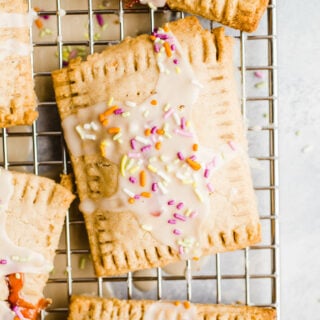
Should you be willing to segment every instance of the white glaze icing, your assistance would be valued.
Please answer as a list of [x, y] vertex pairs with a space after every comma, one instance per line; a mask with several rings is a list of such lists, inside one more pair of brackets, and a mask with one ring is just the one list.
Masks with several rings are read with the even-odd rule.
[[29, 11], [31, 12], [25, 14], [17, 13], [8, 13], [4, 12], [0, 13], [0, 28], [19, 28], [30, 27], [34, 18], [38, 15], [33, 11]]
[[[192, 122], [188, 123], [191, 118], [192, 106], [199, 94], [200, 86], [189, 63], [182, 57], [180, 45], [171, 33], [167, 33], [161, 29], [157, 32], [165, 41], [155, 41], [154, 46], [159, 53], [157, 57], [160, 74], [154, 94], [139, 105], [129, 102], [116, 102], [102, 103], [83, 109], [63, 120], [62, 125], [66, 141], [71, 154], [77, 157], [84, 155], [96, 154], [99, 149], [106, 158], [119, 165], [120, 171], [117, 192], [111, 197], [97, 200], [83, 199], [80, 205], [81, 211], [89, 214], [99, 209], [117, 212], [127, 210], [134, 212], [143, 229], [150, 232], [157, 240], [178, 250], [182, 258], [187, 258], [201, 255], [201, 244], [205, 237], [202, 226], [210, 209], [209, 195], [213, 190], [213, 186], [208, 187], [209, 178], [228, 158], [233, 157], [235, 146], [226, 146], [216, 151], [200, 146], [197, 152], [193, 152], [193, 144], [199, 144]], [[196, 164], [202, 167], [198, 170], [193, 170], [187, 161], [192, 156], [196, 156]], [[146, 186], [139, 186], [139, 179], [141, 171], [146, 173]], [[167, 56], [164, 46], [166, 40], [173, 49], [171, 57]], [[115, 127], [121, 128], [120, 134], [109, 134], [108, 129]], [[108, 124], [104, 128], [103, 121], [105, 110], [108, 114]], [[159, 141], [162, 145], [161, 150], [154, 148]], [[129, 205], [128, 200], [136, 197], [140, 197]], [[145, 135], [146, 128], [151, 131], [150, 135]], [[164, 130], [161, 134], [156, 134], [157, 129]], [[150, 198], [144, 196], [143, 192], [150, 194]], [[169, 202], [174, 199], [174, 206]], [[178, 157], [178, 151], [182, 156]]]
[[190, 303], [188, 308], [186, 308], [183, 303], [176, 305], [170, 302], [163, 302], [159, 301], [154, 303], [148, 307], [144, 315], [143, 320], [178, 320], [176, 319], [183, 320], [197, 320], [197, 310], [195, 306]]
[[163, 7], [166, 3], [166, 0], [140, 0], [141, 5], [142, 4], [146, 4], [150, 6], [151, 8], [155, 9], [159, 7]]
[[8, 304], [6, 302], [2, 301], [0, 301], [0, 319], [3, 320], [13, 320], [15, 316], [15, 313], [10, 309]]
[[0, 42], [0, 61], [1, 61], [8, 57], [13, 55], [16, 56], [26, 56], [30, 55], [31, 51], [31, 47], [29, 43], [26, 43], [20, 42], [16, 40], [11, 39], [7, 39], [7, 40]]
[[13, 192], [12, 175], [10, 172], [0, 168], [0, 276], [3, 276], [15, 273], [47, 273], [53, 268], [52, 264], [46, 261], [42, 255], [28, 248], [15, 245], [8, 236], [6, 230], [6, 221], [8, 204]]

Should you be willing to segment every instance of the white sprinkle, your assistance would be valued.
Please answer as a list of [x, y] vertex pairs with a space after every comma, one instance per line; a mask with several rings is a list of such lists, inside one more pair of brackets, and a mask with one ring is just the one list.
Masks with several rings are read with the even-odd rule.
[[201, 203], [202, 201], [203, 203], [203, 197], [200, 192], [198, 188], [194, 188], [194, 191]]
[[157, 161], [157, 159], [154, 155], [153, 157], [150, 157], [149, 160], [150, 163], [153, 163]]
[[193, 184], [194, 182], [194, 180], [190, 179], [184, 179], [186, 180], [182, 180], [182, 183], [187, 185], [188, 184]]
[[83, 139], [86, 140], [96, 140], [97, 137], [93, 134], [84, 134]]
[[169, 183], [171, 180], [163, 171], [158, 171], [157, 174], [163, 179], [167, 182]]
[[168, 162], [170, 160], [169, 156], [161, 155], [160, 158], [160, 160], [164, 162]]
[[165, 167], [167, 172], [169, 173], [173, 171], [174, 167], [171, 165], [166, 165]]
[[163, 194], [167, 194], [168, 192], [168, 191], [165, 187], [162, 182], [158, 182], [158, 186], [161, 191]]
[[121, 189], [124, 191], [122, 192], [125, 192], [129, 197], [133, 197], [136, 195], [134, 193], [126, 188]]
[[90, 123], [92, 130], [97, 131], [98, 131], [99, 127], [98, 127], [97, 123], [96, 123], [93, 121]]
[[304, 146], [301, 150], [301, 152], [305, 154], [310, 152], [313, 151], [314, 148], [313, 145], [308, 145]]
[[179, 172], [177, 174], [176, 172], [176, 177], [181, 180], [187, 179], [185, 178], [187, 177]]
[[131, 107], [131, 108], [136, 107], [137, 104], [135, 102], [129, 101], [127, 101], [125, 102], [126, 106]]
[[173, 115], [175, 121], [178, 126], [180, 126], [180, 121], [181, 123], [180, 118], [176, 112], [174, 112]]
[[164, 105], [163, 110], [165, 112], [167, 112], [170, 108], [170, 104], [168, 103]]
[[143, 230], [144, 229], [146, 231], [152, 231], [152, 229], [153, 229], [151, 225], [147, 225], [145, 224], [141, 226]]
[[150, 111], [149, 110], [145, 110], [143, 114], [143, 115], [146, 119], [149, 115]]
[[117, 134], [113, 136], [113, 140], [115, 141], [119, 139], [120, 139], [120, 138], [122, 135], [122, 133], [121, 132], [117, 133]]
[[136, 136], [135, 139], [136, 140], [141, 143], [145, 144], [149, 144], [151, 142], [149, 140], [145, 138], [140, 136]]
[[138, 165], [141, 166], [143, 164], [143, 160], [141, 159], [139, 160], [138, 161]]
[[199, 87], [200, 88], [204, 88], [204, 87], [200, 82], [196, 80], [192, 80], [192, 84], [193, 84]]
[[133, 166], [135, 162], [135, 161], [132, 157], [128, 162], [125, 167], [126, 168], [124, 169], [129, 171]]
[[125, 118], [130, 116], [131, 114], [131, 113], [127, 111], [127, 112], [122, 113], [122, 117], [124, 117]]

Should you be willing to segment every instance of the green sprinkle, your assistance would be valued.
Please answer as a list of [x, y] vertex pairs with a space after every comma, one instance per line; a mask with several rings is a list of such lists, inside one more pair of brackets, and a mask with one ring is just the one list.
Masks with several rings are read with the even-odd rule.
[[300, 130], [296, 130], [295, 133], [296, 136], [300, 136], [301, 132]]
[[254, 85], [254, 87], [259, 89], [265, 87], [266, 86], [266, 82], [264, 81], [260, 82], [259, 82]]
[[263, 118], [267, 118], [268, 114], [267, 113], [263, 113]]
[[80, 259], [79, 264], [79, 268], [80, 270], [84, 270], [86, 266], [86, 262], [87, 260], [85, 256], [82, 256]]

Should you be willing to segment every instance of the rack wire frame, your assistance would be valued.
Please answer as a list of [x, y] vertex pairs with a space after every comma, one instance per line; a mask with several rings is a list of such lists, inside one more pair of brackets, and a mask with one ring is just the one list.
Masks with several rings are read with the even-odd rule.
[[[256, 157], [257, 160], [268, 161], [269, 167], [269, 185], [255, 187], [255, 189], [269, 192], [270, 206], [270, 212], [261, 215], [260, 219], [269, 221], [271, 243], [267, 245], [258, 245], [243, 249], [244, 259], [244, 275], [223, 275], [221, 268], [221, 255], [216, 253], [215, 260], [216, 275], [193, 275], [190, 260], [186, 261], [186, 276], [176, 276], [164, 275], [161, 268], [157, 268], [156, 276], [141, 277], [136, 279], [134, 275], [130, 272], [124, 277], [97, 278], [93, 277], [73, 277], [72, 256], [76, 254], [89, 254], [88, 249], [71, 249], [71, 226], [77, 224], [83, 224], [83, 220], [72, 220], [68, 211], [66, 216], [65, 227], [65, 249], [58, 250], [56, 254], [65, 255], [66, 273], [66, 278], [50, 278], [48, 283], [65, 283], [68, 297], [73, 294], [73, 283], [96, 283], [98, 296], [103, 296], [103, 283], [108, 281], [113, 282], [126, 282], [128, 300], [133, 297], [133, 280], [152, 280], [157, 282], [157, 298], [161, 299], [163, 295], [164, 280], [186, 280], [186, 298], [192, 302], [192, 280], [215, 280], [216, 299], [215, 303], [223, 303], [222, 288], [222, 281], [226, 279], [231, 280], [240, 279], [244, 280], [245, 292], [245, 304], [251, 305], [250, 294], [250, 279], [271, 279], [271, 289], [272, 303], [263, 306], [276, 308], [279, 320], [280, 319], [279, 236], [279, 182], [278, 147], [277, 56], [276, 0], [270, 0], [267, 12], [268, 31], [266, 35], [249, 35], [240, 31], [240, 53], [241, 97], [243, 117], [246, 117], [248, 101], [266, 101], [269, 111], [269, 126], [265, 126], [260, 129], [268, 132], [269, 144], [269, 152], [267, 156]], [[7, 169], [14, 169], [18, 166], [25, 166], [35, 174], [39, 174], [39, 167], [44, 166], [60, 166], [62, 173], [66, 174], [70, 172], [70, 163], [62, 136], [60, 127], [52, 131], [41, 131], [38, 127], [38, 120], [32, 124], [30, 132], [9, 132], [6, 128], [1, 129], [2, 152], [3, 160], [0, 164]], [[61, 23], [62, 13], [61, 0], [56, 0], [56, 11], [40, 11], [38, 15], [48, 15], [56, 17], [57, 25], [57, 42], [34, 42], [33, 46], [44, 50], [51, 46], [57, 46], [59, 68], [63, 67], [63, 45], [84, 45], [88, 47], [90, 54], [94, 53], [95, 45], [112, 45], [120, 42], [124, 37], [124, 14], [137, 13], [149, 13], [151, 30], [155, 27], [155, 12], [151, 9], [125, 9], [121, 0], [118, 9], [93, 9], [93, 0], [87, 0], [88, 10], [67, 10], [66, 15], [73, 15], [86, 14], [88, 18], [88, 41], [64, 41]], [[119, 19], [119, 40], [94, 40], [94, 25], [93, 18], [95, 13], [108, 14], [116, 14]], [[8, 153], [9, 137], [25, 137], [26, 135], [32, 139], [32, 161], [9, 161]], [[265, 70], [268, 74], [268, 96], [247, 96], [246, 71]], [[266, 40], [268, 44], [268, 64], [263, 66], [255, 66], [247, 65], [246, 54], [248, 41], [257, 41]], [[250, 274], [250, 251], [262, 249], [269, 249], [271, 253], [272, 268], [270, 273], [264, 274]], [[39, 137], [61, 137], [61, 160], [40, 160]], [[47, 314], [53, 315], [66, 316], [68, 311], [68, 300], [64, 307], [53, 307], [42, 313], [41, 319], [45, 319]], [[38, 109], [45, 107], [56, 107], [55, 101], [41, 101]], [[50, 71], [46, 72], [34, 72], [34, 77], [50, 76]], [[30, 9], [32, 7], [32, 0], [28, 0]], [[180, 17], [184, 17], [184, 13], [180, 12]], [[248, 130], [255, 130], [249, 126]]]

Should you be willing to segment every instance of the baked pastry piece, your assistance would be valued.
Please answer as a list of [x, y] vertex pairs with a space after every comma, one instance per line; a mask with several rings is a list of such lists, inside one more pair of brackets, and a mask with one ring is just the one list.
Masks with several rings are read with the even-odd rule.
[[44, 298], [42, 292], [53, 266], [53, 260], [63, 225], [66, 211], [74, 197], [68, 190], [49, 179], [28, 174], [11, 172], [1, 169], [0, 174], [0, 278], [0, 320], [25, 319], [36, 319], [39, 312], [49, 304], [50, 300]]
[[260, 226], [246, 152], [247, 147], [235, 84], [232, 57], [233, 39], [225, 36], [222, 27], [211, 32], [203, 29], [196, 18], [190, 17], [168, 24], [150, 37], [146, 35], [127, 39], [120, 44], [106, 49], [103, 53], [91, 55], [85, 63], [75, 59], [67, 68], [53, 72], [53, 81], [64, 134], [70, 153], [81, 203], [80, 208], [84, 216], [97, 276], [114, 275], [140, 269], [166, 265], [179, 259], [195, 258], [212, 253], [242, 248], [260, 241]]
[[164, 319], [171, 320], [186, 319], [199, 320], [205, 319], [216, 320], [220, 319], [227, 320], [241, 319], [246, 320], [272, 320], [276, 319], [276, 310], [269, 308], [249, 307], [245, 306], [233, 305], [194, 304], [187, 302], [173, 302], [142, 300], [123, 300], [111, 299], [83, 296], [73, 296], [71, 300], [70, 311], [68, 320], [105, 320], [109, 319], [118, 320], [157, 320]]
[[25, 0], [13, 0], [11, 1], [0, 1], [0, 127], [7, 127], [15, 125], [29, 125], [37, 118], [38, 114], [35, 109], [37, 105], [32, 76], [32, 67], [30, 57], [32, 48], [30, 40], [29, 30], [32, 20], [31, 14], [27, 13], [27, 4]]

